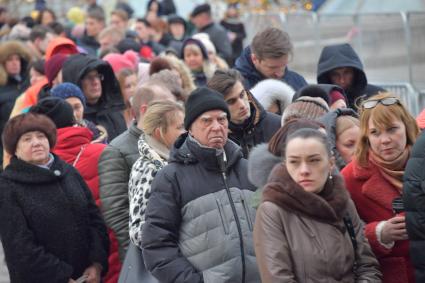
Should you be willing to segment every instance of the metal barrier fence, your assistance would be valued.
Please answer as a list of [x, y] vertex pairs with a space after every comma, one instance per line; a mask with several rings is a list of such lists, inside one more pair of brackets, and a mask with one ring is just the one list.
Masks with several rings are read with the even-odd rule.
[[423, 109], [425, 103], [418, 93], [425, 88], [425, 12], [420, 12], [373, 14], [325, 14], [306, 12], [299, 12], [291, 14], [287, 14], [276, 12], [252, 13], [245, 14], [244, 19], [248, 36], [246, 43], [248, 44], [256, 33], [269, 26], [281, 27], [290, 34], [294, 47], [294, 56], [290, 63], [290, 68], [302, 74], [310, 81], [316, 81], [316, 69], [321, 50], [326, 45], [341, 43], [350, 43], [359, 55], [362, 60], [369, 81], [380, 81], [391, 89], [395, 86], [406, 85], [403, 96], [408, 98], [412, 113], [417, 113], [416, 108]]
[[415, 117], [419, 114], [422, 109], [419, 104], [420, 98], [420, 93], [413, 88], [411, 84], [407, 83], [395, 83], [375, 82], [371, 83], [378, 86], [379, 86], [394, 94], [399, 97], [403, 104], [410, 110], [411, 114], [415, 116]]

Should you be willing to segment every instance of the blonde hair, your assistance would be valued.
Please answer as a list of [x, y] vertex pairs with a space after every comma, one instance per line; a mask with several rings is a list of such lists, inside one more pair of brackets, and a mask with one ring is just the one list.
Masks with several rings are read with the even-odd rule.
[[[360, 136], [355, 155], [357, 161], [360, 166], [366, 167], [368, 163], [368, 153], [370, 148], [369, 141], [369, 123], [370, 119], [378, 128], [385, 128], [392, 125], [393, 121], [396, 119], [401, 121], [406, 126], [406, 131], [407, 145], [413, 145], [419, 133], [419, 129], [413, 116], [408, 111], [403, 104], [401, 102], [386, 106], [379, 103], [373, 108], [367, 109], [360, 108]], [[381, 92], [376, 95], [371, 97], [365, 101], [374, 100], [379, 100], [391, 97], [396, 97], [395, 95], [389, 92]]]
[[172, 101], [166, 100], [161, 101], [154, 101], [149, 103], [146, 111], [143, 117], [142, 128], [144, 133], [151, 136], [158, 127], [160, 130], [161, 136], [163, 136], [167, 130], [168, 127], [175, 118], [179, 111], [184, 113], [184, 108], [179, 103]]
[[349, 115], [340, 115], [342, 116], [338, 116], [336, 120], [336, 135], [337, 139], [341, 134], [347, 130], [352, 128], [353, 127], [360, 127], [360, 123], [359, 119], [353, 116]]

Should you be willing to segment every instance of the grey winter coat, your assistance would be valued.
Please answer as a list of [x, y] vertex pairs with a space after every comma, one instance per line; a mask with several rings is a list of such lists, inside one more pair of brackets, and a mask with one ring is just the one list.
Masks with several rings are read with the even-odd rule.
[[207, 33], [209, 36], [211, 41], [214, 45], [217, 51], [218, 55], [222, 57], [224, 59], [229, 63], [231, 62], [232, 56], [232, 47], [230, 41], [227, 36], [227, 32], [225, 28], [219, 24], [215, 23], [212, 23], [208, 25], [199, 30], [200, 33]]
[[223, 153], [218, 153], [216, 149], [202, 147], [193, 139], [184, 134], [176, 142], [168, 164], [157, 174], [152, 184], [152, 191], [146, 211], [146, 221], [142, 229], [142, 246], [145, 263], [149, 271], [162, 282], [215, 282], [260, 282], [252, 241], [253, 225], [256, 213], [248, 204], [255, 188], [249, 183], [246, 173], [246, 163], [239, 148], [229, 140], [223, 148], [228, 161], [223, 161]]
[[108, 227], [112, 229], [116, 235], [119, 246], [119, 254], [121, 262], [123, 262], [129, 242], [129, 209], [128, 188], [129, 176], [133, 165], [139, 157], [139, 153], [137, 143], [142, 132], [135, 124], [132, 124], [129, 129], [116, 138], [105, 148], [100, 157], [98, 165], [99, 177], [99, 189], [102, 213]]

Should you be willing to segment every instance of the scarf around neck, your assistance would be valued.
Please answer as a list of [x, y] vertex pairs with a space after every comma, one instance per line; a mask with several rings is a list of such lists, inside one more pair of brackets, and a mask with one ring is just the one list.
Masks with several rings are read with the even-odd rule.
[[327, 223], [336, 227], [342, 231], [346, 231], [342, 220], [346, 213], [349, 196], [345, 188], [343, 178], [338, 174], [332, 174], [333, 180], [328, 179], [322, 191], [318, 194], [305, 191], [300, 185], [295, 182], [289, 174], [284, 164], [281, 163], [276, 165], [272, 171], [270, 178], [264, 189], [262, 201], [270, 201], [287, 211], [296, 213], [321, 222]]
[[387, 161], [383, 160], [380, 156], [376, 155], [372, 150], [369, 150], [369, 160], [372, 164], [376, 165], [381, 175], [401, 193], [402, 191], [404, 170], [410, 155], [411, 147], [409, 144], [402, 153], [395, 159], [391, 161]]

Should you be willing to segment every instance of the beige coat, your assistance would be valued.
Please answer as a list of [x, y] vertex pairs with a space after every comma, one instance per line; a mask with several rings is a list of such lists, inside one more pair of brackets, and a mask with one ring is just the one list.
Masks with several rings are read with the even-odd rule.
[[[338, 282], [381, 282], [381, 273], [377, 262], [363, 233], [363, 226], [356, 211], [351, 199], [341, 198], [340, 203], [345, 202], [343, 211], [350, 215], [356, 235], [357, 247], [355, 256], [354, 249], [349, 235], [341, 218], [333, 222], [319, 221], [307, 215], [317, 209], [317, 215], [323, 216], [327, 205], [314, 207], [314, 202], [297, 199], [297, 189], [302, 190], [301, 186], [288, 193], [290, 201], [289, 208], [275, 200], [280, 198], [279, 193], [273, 195], [274, 201], [263, 201], [258, 208], [254, 230], [254, 241], [257, 260], [263, 283], [273, 282], [298, 283], [317, 282], [329, 283]], [[282, 189], [275, 181], [273, 190], [284, 190], [291, 185], [291, 181], [281, 180], [286, 182]], [[297, 201], [302, 205], [298, 206], [302, 210], [303, 205], [309, 205], [308, 212], [296, 211]], [[264, 191], [263, 198], [271, 188], [268, 184]], [[357, 262], [357, 268], [353, 271], [355, 258]], [[304, 198], [311, 193], [303, 192]], [[335, 190], [346, 190], [343, 187]]]

